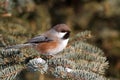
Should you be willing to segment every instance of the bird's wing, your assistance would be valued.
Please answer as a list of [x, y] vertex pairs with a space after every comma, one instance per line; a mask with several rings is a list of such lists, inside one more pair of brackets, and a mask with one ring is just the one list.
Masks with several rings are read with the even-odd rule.
[[54, 40], [50, 38], [42, 35], [40, 35], [38, 36], [33, 38], [27, 41], [26, 43], [39, 43], [52, 41]]

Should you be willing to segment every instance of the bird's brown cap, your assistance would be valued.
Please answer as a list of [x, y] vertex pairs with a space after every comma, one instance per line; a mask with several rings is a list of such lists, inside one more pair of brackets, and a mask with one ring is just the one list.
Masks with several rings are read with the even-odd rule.
[[71, 31], [69, 27], [65, 24], [58, 24], [53, 27], [57, 32], [70, 32]]

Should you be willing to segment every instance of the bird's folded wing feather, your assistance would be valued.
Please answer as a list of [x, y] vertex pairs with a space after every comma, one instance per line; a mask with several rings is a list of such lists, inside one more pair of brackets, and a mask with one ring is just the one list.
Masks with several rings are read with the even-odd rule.
[[[45, 42], [53, 41], [53, 39], [51, 39], [42, 35], [35, 37], [27, 41], [26, 43], [22, 44], [15, 45], [6, 47], [5, 49], [10, 49], [14, 48], [18, 49], [22, 47], [28, 46], [32, 46], [33, 44]], [[31, 45], [31, 43], [32, 43], [32, 44]]]
[[39, 43], [52, 41], [54, 40], [50, 38], [42, 35], [40, 35], [38, 36], [33, 38], [27, 41], [26, 43]]

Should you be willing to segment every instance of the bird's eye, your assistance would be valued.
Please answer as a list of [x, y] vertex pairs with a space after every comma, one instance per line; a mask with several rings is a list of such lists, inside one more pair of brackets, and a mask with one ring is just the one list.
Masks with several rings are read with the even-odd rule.
[[67, 31], [64, 30], [60, 32], [62, 32], [63, 33]]

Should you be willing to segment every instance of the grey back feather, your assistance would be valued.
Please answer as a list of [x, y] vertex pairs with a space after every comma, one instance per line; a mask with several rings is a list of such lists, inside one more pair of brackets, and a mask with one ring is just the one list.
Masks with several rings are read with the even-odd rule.
[[5, 49], [13, 49], [11, 48], [17, 49], [27, 46], [33, 46], [37, 44], [38, 43], [47, 42], [52, 41], [54, 40], [47, 37], [43, 36], [40, 35], [40, 36], [35, 37], [27, 41], [26, 43], [22, 44], [15, 45], [6, 47]]
[[29, 41], [25, 43], [39, 43], [52, 41], [54, 40], [50, 38], [42, 35], [39, 36], [35, 37], [29, 40], [27, 40]]
[[4, 49], [14, 49], [12, 48], [17, 49], [27, 46], [32, 46], [32, 44], [19, 44], [17, 45], [9, 46]]

